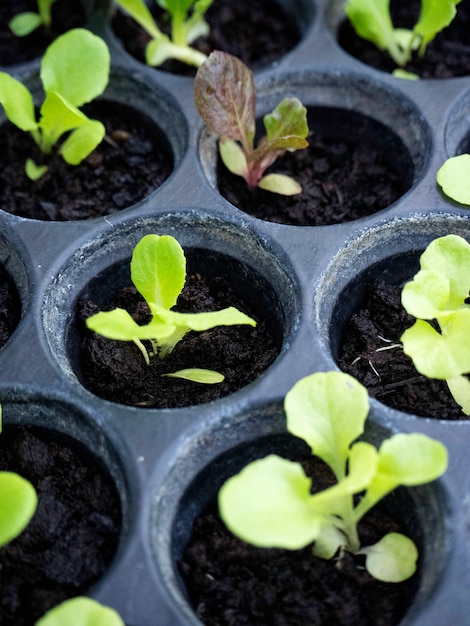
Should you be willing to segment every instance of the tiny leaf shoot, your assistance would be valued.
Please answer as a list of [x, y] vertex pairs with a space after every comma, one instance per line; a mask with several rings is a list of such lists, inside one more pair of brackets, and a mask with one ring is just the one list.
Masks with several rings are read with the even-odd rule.
[[348, 0], [345, 9], [346, 14], [358, 36], [371, 42], [380, 49], [387, 52], [396, 64], [400, 67], [405, 67], [412, 57], [413, 52], [417, 51], [420, 57], [424, 56], [427, 46], [435, 37], [441, 31], [451, 23], [456, 14], [456, 5], [462, 0], [421, 0], [421, 11], [417, 22], [412, 29], [394, 28], [390, 14], [390, 0]]
[[[0, 71], [0, 101], [10, 122], [22, 130], [29, 133], [42, 152], [47, 155], [58, 152], [68, 164], [77, 165], [93, 151], [102, 140], [105, 134], [105, 128], [101, 122], [90, 119], [77, 108], [94, 99], [103, 92], [109, 80], [110, 54], [107, 46], [103, 40], [85, 29], [72, 29], [52, 42], [42, 57], [40, 75], [45, 94], [45, 98], [40, 108], [39, 120], [36, 119], [33, 96], [22, 83], [6, 73]], [[26, 175], [35, 181], [47, 171], [47, 166], [36, 164], [29, 158], [25, 166]], [[69, 133], [65, 140], [61, 141], [65, 133]]]
[[39, 27], [43, 26], [46, 31], [50, 30], [52, 20], [51, 9], [56, 0], [38, 0], [37, 5], [38, 9], [37, 13], [32, 11], [25, 12], [18, 14], [12, 18], [9, 23], [9, 26], [14, 35], [18, 37], [24, 37], [30, 34]]
[[[200, 332], [219, 326], [227, 326], [245, 324], [256, 327], [256, 321], [232, 306], [219, 311], [196, 313], [182, 313], [171, 310], [182, 290], [186, 279], [186, 261], [183, 250], [176, 239], [168, 235], [149, 234], [144, 236], [134, 248], [130, 266], [132, 282], [147, 303], [152, 315], [151, 321], [145, 325], [138, 325], [126, 310], [118, 308], [111, 311], [102, 311], [89, 317], [86, 322], [88, 328], [105, 337], [115, 340], [133, 341], [140, 349], [147, 364], [151, 363], [149, 356], [158, 355], [161, 359], [170, 354], [178, 342], [190, 331]], [[225, 378], [215, 371], [198, 368], [189, 368], [165, 375], [172, 377], [183, 378], [196, 382], [210, 384], [221, 382]], [[148, 353], [142, 341], [149, 340], [152, 346], [152, 351]]]
[[49, 610], [48, 612], [35, 622], [35, 626], [125, 626], [124, 622], [115, 610], [109, 607], [105, 606], [90, 598], [78, 596], [65, 601]]
[[306, 138], [308, 134], [307, 115], [306, 109], [297, 98], [284, 98], [274, 110], [263, 118], [266, 134], [254, 148], [256, 96], [253, 75], [250, 69], [236, 57], [220, 51], [214, 51], [198, 70], [194, 82], [195, 105], [204, 122], [219, 138], [219, 150], [221, 158], [228, 170], [234, 174], [243, 177], [250, 187], [257, 187], [283, 195], [293, 195], [301, 192], [301, 186], [290, 177], [280, 174], [265, 175], [265, 171], [281, 156], [287, 151], [293, 152], [308, 146]]
[[[455, 400], [459, 404], [466, 415], [470, 415], [470, 383], [464, 374], [470, 373], [470, 305], [466, 303], [470, 290], [470, 245], [462, 237], [452, 234], [433, 240], [420, 257], [420, 269], [411, 282], [406, 283], [402, 291], [402, 304], [406, 311], [416, 319], [415, 323], [403, 333], [401, 339], [405, 353], [411, 358], [418, 372], [429, 378], [445, 380]], [[438, 330], [431, 323], [432, 319], [437, 322]]]
[[441, 186], [444, 193], [450, 198], [455, 201], [465, 205], [470, 205], [470, 185], [469, 181], [470, 163], [470, 154], [463, 154], [447, 159], [437, 172], [437, 183]]
[[[320, 558], [331, 559], [339, 551], [339, 564], [345, 551], [366, 555], [366, 566], [371, 576], [387, 582], [399, 582], [413, 576], [418, 554], [412, 540], [398, 533], [386, 534], [376, 545], [361, 547], [356, 525], [373, 506], [399, 485], [413, 486], [429, 482], [441, 476], [447, 466], [447, 451], [444, 445], [423, 434], [398, 434], [383, 442], [378, 450], [371, 444], [356, 440], [363, 432], [368, 409], [367, 390], [352, 377], [342, 372], [319, 372], [300, 380], [286, 395], [285, 404], [288, 431], [305, 440], [314, 453], [329, 464], [338, 480], [333, 486], [317, 493], [311, 494], [312, 479], [306, 476], [301, 465], [272, 454], [248, 464], [240, 473], [230, 478], [220, 489], [218, 499], [221, 516], [229, 529], [241, 539], [260, 547], [276, 547], [299, 550], [314, 541], [313, 553]], [[363, 496], [357, 503], [353, 496], [359, 494]]]
[[191, 46], [195, 39], [209, 34], [209, 26], [203, 17], [214, 0], [157, 0], [158, 4], [167, 12], [171, 22], [171, 36], [166, 35], [160, 30], [144, 0], [115, 0], [117, 4], [133, 18], [151, 37], [151, 41], [147, 44], [146, 53], [146, 61], [148, 65], [158, 66], [170, 59], [175, 59], [191, 66], [199, 67], [205, 60], [207, 56]]

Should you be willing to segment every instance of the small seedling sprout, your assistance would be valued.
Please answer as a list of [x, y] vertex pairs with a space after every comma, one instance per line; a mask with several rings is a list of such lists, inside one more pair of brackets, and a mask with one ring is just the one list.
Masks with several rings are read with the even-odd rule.
[[256, 149], [254, 145], [256, 118], [255, 120], [256, 97], [253, 73], [244, 63], [235, 57], [224, 52], [214, 51], [197, 71], [194, 85], [195, 105], [203, 121], [214, 133], [220, 137], [219, 148], [221, 158], [228, 170], [234, 174], [243, 177], [249, 187], [257, 187], [283, 195], [293, 195], [301, 192], [301, 186], [291, 178], [285, 175], [272, 173], [265, 175], [265, 171], [281, 156], [287, 151], [291, 152], [308, 147], [306, 138], [308, 134], [307, 113], [306, 109], [297, 98], [284, 98], [274, 110], [263, 118], [266, 134], [259, 142]]
[[[169, 235], [148, 234], [144, 236], [134, 248], [130, 265], [132, 282], [147, 303], [152, 315], [151, 321], [145, 325], [138, 325], [126, 310], [119, 308], [109, 311], [103, 311], [89, 317], [86, 322], [88, 328], [105, 337], [115, 340], [133, 341], [139, 348], [147, 364], [151, 363], [149, 357], [157, 355], [162, 359], [170, 354], [178, 342], [190, 331], [201, 332], [219, 326], [227, 326], [243, 324], [257, 326], [255, 321], [234, 307], [229, 307], [219, 311], [200, 313], [182, 313], [171, 310], [175, 305], [186, 281], [186, 261], [184, 252], [177, 240]], [[220, 373], [200, 368], [189, 368], [165, 375], [170, 377], [183, 378], [196, 382], [209, 384], [221, 382], [224, 378]], [[142, 340], [149, 340], [153, 349], [148, 353]]]
[[329, 465], [337, 481], [333, 486], [314, 494], [310, 493], [313, 479], [306, 476], [300, 463], [290, 461], [273, 454], [248, 464], [240, 473], [230, 478], [219, 491], [219, 507], [222, 518], [230, 530], [242, 540], [260, 547], [276, 547], [294, 550], [302, 548], [313, 542], [313, 553], [320, 558], [331, 559], [337, 554], [339, 568], [345, 551], [366, 556], [366, 568], [373, 577], [386, 582], [400, 582], [414, 575], [418, 553], [413, 541], [400, 533], [389, 533], [373, 546], [361, 546], [357, 526], [366, 513], [398, 485], [415, 486], [434, 480], [445, 471], [447, 464], [447, 451], [443, 444], [423, 434], [397, 434], [384, 441], [378, 450], [370, 443], [356, 440], [363, 432], [369, 409], [367, 390], [351, 376], [340, 372], [319, 372], [300, 380], [286, 395], [285, 404], [288, 431], [308, 444], [313, 454]]
[[[470, 306], [467, 302], [470, 290], [470, 244], [458, 235], [452, 234], [433, 240], [420, 257], [421, 268], [411, 281], [406, 283], [402, 291], [402, 303], [406, 311], [417, 319], [412, 327], [406, 330], [401, 339], [405, 353], [411, 358], [418, 372], [429, 378], [445, 380], [454, 398], [466, 415], [470, 415], [470, 382], [465, 375], [470, 373]], [[433, 319], [437, 323], [437, 327], [431, 323]]]
[[115, 0], [117, 4], [129, 14], [152, 38], [146, 49], [146, 61], [148, 65], [159, 66], [169, 59], [175, 59], [192, 66], [200, 66], [207, 58], [205, 54], [190, 46], [199, 37], [209, 35], [209, 26], [203, 17], [214, 0], [157, 0], [157, 2], [169, 15], [171, 23], [171, 38], [159, 29], [144, 0]]
[[124, 622], [114, 609], [102, 605], [98, 602], [90, 598], [80, 596], [65, 601], [49, 610], [45, 615], [35, 622], [35, 626], [125, 626]]
[[[25, 132], [29, 132], [37, 145], [44, 154], [49, 155], [55, 151], [62, 156], [67, 163], [77, 165], [97, 147], [105, 135], [105, 128], [101, 122], [90, 119], [78, 108], [102, 94], [109, 80], [110, 54], [107, 46], [101, 38], [84, 29], [73, 29], [58, 38], [50, 44], [41, 61], [40, 76], [45, 94], [45, 98], [40, 108], [38, 121], [36, 117], [34, 102], [31, 92], [18, 80], [4, 72], [0, 72], [0, 101], [10, 122]], [[27, 159], [25, 169], [29, 178], [35, 180], [42, 176], [48, 169], [46, 165], [38, 165], [31, 159]]]
[[455, 201], [465, 205], [470, 205], [470, 184], [469, 180], [470, 166], [470, 154], [461, 154], [447, 159], [438, 171], [436, 179], [445, 194], [450, 198]]
[[46, 31], [50, 30], [52, 20], [51, 9], [56, 0], [37, 0], [38, 12], [29, 11], [17, 14], [10, 20], [9, 25], [12, 32], [18, 37], [23, 37], [28, 35], [38, 28], [43, 26]]
[[390, 0], [348, 0], [344, 9], [357, 35], [371, 42], [380, 49], [386, 51], [400, 68], [405, 67], [416, 50], [421, 58], [425, 53], [427, 46], [435, 37], [441, 31], [451, 23], [456, 14], [456, 6], [462, 0], [421, 0], [421, 8], [418, 20], [412, 29], [394, 28], [390, 14]]

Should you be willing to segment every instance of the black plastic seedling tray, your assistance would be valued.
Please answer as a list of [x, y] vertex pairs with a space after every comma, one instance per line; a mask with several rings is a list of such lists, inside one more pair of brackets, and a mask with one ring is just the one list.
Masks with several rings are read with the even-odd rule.
[[[314, 372], [335, 369], [339, 338], [346, 319], [357, 305], [366, 276], [376, 273], [405, 272], [397, 259], [417, 256], [433, 238], [454, 232], [470, 241], [470, 213], [443, 197], [435, 183], [436, 172], [446, 157], [454, 155], [470, 128], [470, 78], [406, 81], [370, 68], [345, 53], [335, 40], [343, 2], [324, 0], [283, 0], [301, 24], [303, 36], [299, 45], [277, 63], [255, 72], [260, 113], [270, 110], [284, 95], [297, 95], [307, 107], [336, 107], [368, 116], [393, 130], [405, 147], [413, 168], [411, 189], [392, 205], [368, 217], [338, 225], [303, 227], [278, 224], [253, 218], [231, 205], [218, 192], [215, 181], [216, 141], [205, 128], [193, 104], [193, 79], [146, 67], [127, 54], [109, 26], [108, 6], [89, 7], [89, 27], [107, 40], [112, 54], [112, 78], [105, 97], [134, 107], [156, 121], [165, 132], [174, 152], [175, 170], [162, 186], [138, 204], [104, 218], [78, 222], [40, 222], [1, 212], [0, 256], [15, 282], [22, 302], [22, 319], [0, 354], [0, 395], [6, 423], [32, 423], [71, 435], [104, 460], [120, 493], [124, 522], [119, 549], [109, 570], [88, 593], [119, 611], [127, 626], [187, 626], [200, 624], [189, 604], [176, 565], [198, 511], [214, 494], [226, 475], [250, 456], [250, 442], [285, 432], [282, 404], [284, 395], [298, 379]], [[136, 242], [146, 233], [173, 234], [185, 249], [205, 249], [227, 255], [265, 278], [275, 295], [274, 315], [282, 328], [282, 349], [277, 359], [259, 379], [232, 395], [210, 403], [177, 409], [156, 409], [125, 406], [97, 397], [81, 385], [76, 350], [75, 306], [80, 293], [100, 272], [129, 259]], [[401, 624], [424, 626], [467, 623], [470, 610], [470, 552], [469, 529], [470, 483], [467, 455], [470, 438], [470, 421], [447, 422], [405, 414], [372, 399], [368, 437], [378, 441], [393, 432], [423, 432], [442, 441], [449, 449], [449, 469], [440, 481], [396, 497], [406, 503], [405, 522], [415, 530], [421, 553], [418, 594]], [[40, 61], [7, 70], [26, 80], [35, 80]]]

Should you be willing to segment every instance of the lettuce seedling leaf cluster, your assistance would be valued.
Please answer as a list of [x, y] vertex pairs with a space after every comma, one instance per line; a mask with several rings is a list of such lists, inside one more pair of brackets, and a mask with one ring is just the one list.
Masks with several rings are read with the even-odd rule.
[[52, 19], [51, 10], [52, 12], [52, 6], [57, 0], [37, 0], [38, 12], [29, 11], [23, 12], [16, 15], [10, 20], [9, 25], [11, 31], [18, 37], [24, 37], [30, 34], [39, 27], [43, 26], [47, 32], [50, 30]]

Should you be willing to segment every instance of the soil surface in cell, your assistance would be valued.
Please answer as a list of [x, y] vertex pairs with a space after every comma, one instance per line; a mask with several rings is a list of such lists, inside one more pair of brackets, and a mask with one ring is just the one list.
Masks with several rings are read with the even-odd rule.
[[[24, 133], [8, 122], [0, 126], [0, 194], [1, 208], [7, 212], [27, 218], [49, 221], [82, 220], [104, 216], [126, 208], [145, 197], [163, 183], [173, 170], [173, 156], [170, 145], [161, 130], [144, 117], [138, 116], [129, 108], [120, 104], [103, 100], [86, 106], [82, 109], [90, 118], [100, 120], [106, 126], [106, 136], [99, 146], [79, 165], [73, 166], [66, 163], [62, 157], [56, 154], [49, 157], [41, 153], [28, 133]], [[50, 169], [36, 181], [29, 180], [24, 171], [26, 158], [31, 158], [38, 164], [46, 164]]]
[[[429, 43], [423, 58], [416, 52], [411, 60], [404, 69], [416, 74], [422, 78], [451, 78], [470, 74], [470, 42], [468, 36], [470, 29], [470, 0], [464, 0], [456, 6], [457, 14], [452, 23], [438, 34], [433, 41]], [[372, 44], [356, 35], [349, 21], [345, 20], [341, 23], [338, 33], [338, 41], [344, 50], [361, 61], [377, 69], [391, 73], [397, 67], [388, 54], [381, 51]], [[412, 29], [418, 20], [421, 2], [417, 0], [391, 0], [391, 14], [394, 27], [407, 28]]]
[[406, 313], [401, 304], [401, 287], [389, 284], [382, 281], [377, 281], [369, 284], [363, 304], [346, 325], [343, 332], [338, 358], [340, 368], [353, 376], [366, 386], [371, 396], [396, 409], [420, 416], [449, 420], [460, 420], [467, 419], [453, 399], [445, 381], [429, 379], [418, 373], [409, 357], [404, 354], [400, 341], [402, 333], [413, 324], [415, 319]]
[[[373, 579], [364, 568], [363, 558], [346, 553], [340, 567], [334, 561], [327, 561], [313, 556], [311, 544], [301, 550], [265, 549], [246, 544], [230, 533], [218, 515], [217, 507], [214, 502], [195, 521], [192, 534], [178, 566], [197, 616], [207, 626], [304, 626], [308, 624], [326, 626], [389, 626], [398, 624], [411, 603], [416, 590], [416, 576], [400, 584], [388, 584]], [[385, 513], [372, 511], [361, 521], [359, 528], [362, 545], [371, 545], [389, 532], [407, 532]], [[306, 473], [314, 476], [315, 489], [322, 489], [332, 484], [331, 472], [320, 460], [303, 462]]]
[[16, 288], [10, 276], [5, 269], [0, 263], [0, 348], [5, 344], [17, 326], [21, 317], [21, 305]]
[[51, 608], [68, 598], [85, 593], [103, 574], [111, 563], [117, 548], [121, 525], [121, 512], [119, 498], [112, 481], [99, 462], [82, 449], [66, 440], [60, 441], [57, 435], [52, 439], [50, 431], [6, 426], [0, 440], [0, 469], [16, 472], [31, 482], [37, 490], [38, 507], [32, 520], [20, 536], [0, 549], [0, 625], [5, 626], [33, 626], [36, 620]]
[[[191, 45], [207, 55], [214, 50], [221, 50], [237, 57], [252, 69], [262, 67], [278, 61], [300, 41], [301, 34], [295, 21], [284, 9], [280, 3], [273, 0], [248, 0], [233, 2], [233, 0], [216, 0], [207, 11], [205, 18], [210, 27], [210, 34], [206, 37], [198, 39]], [[112, 21], [114, 31], [128, 52], [141, 61], [145, 63], [145, 49], [150, 38], [145, 31], [138, 26], [134, 20], [118, 11]], [[169, 60], [158, 68], [174, 73], [190, 75], [195, 74], [196, 69], [177, 61]], [[157, 5], [152, 3], [151, 10], [162, 32], [169, 33], [169, 24], [164, 13]]]
[[29, 35], [25, 37], [18, 37], [13, 34], [7, 25], [15, 15], [25, 12], [37, 12], [37, 0], [3, 0], [0, 4], [0, 66], [9, 66], [41, 57], [48, 45], [58, 36], [73, 28], [84, 26], [86, 20], [86, 16], [83, 6], [78, 2], [70, 2], [70, 0], [57, 0], [52, 7], [52, 22], [49, 32], [42, 26], [35, 30]]
[[[229, 306], [234, 306], [257, 321], [257, 326], [241, 325], [226, 327], [219, 327], [199, 333], [189, 332], [164, 359], [154, 356], [147, 365], [141, 352], [133, 342], [112, 341], [85, 329], [84, 319], [99, 311], [119, 307], [128, 311], [140, 325], [151, 321], [147, 305], [132, 285], [119, 291], [109, 306], [100, 308], [92, 300], [82, 299], [79, 303], [79, 313], [83, 337], [80, 354], [81, 382], [95, 394], [112, 401], [130, 405], [157, 408], [173, 408], [205, 403], [228, 395], [250, 383], [266, 370], [279, 353], [281, 342], [268, 321], [254, 309], [252, 303], [246, 301], [232, 289], [233, 276], [223, 272], [215, 276], [206, 276], [189, 265], [186, 284], [174, 310], [193, 313], [220, 310]], [[208, 385], [165, 376], [164, 374], [192, 367], [211, 369], [225, 375], [223, 383]], [[150, 344], [144, 342], [150, 351]]]
[[[292, 196], [286, 196], [266, 191], [256, 187], [248, 187], [243, 178], [229, 172], [219, 157], [217, 167], [217, 182], [219, 191], [229, 202], [250, 215], [267, 221], [302, 226], [314, 226], [335, 224], [364, 217], [386, 208], [403, 195], [410, 188], [413, 171], [412, 163], [397, 167], [398, 158], [394, 164], [390, 156], [403, 153], [404, 147], [400, 144], [401, 152], [393, 151], [375, 143], [370, 132], [362, 137], [350, 136], [338, 137], [334, 122], [336, 116], [343, 126], [346, 112], [331, 108], [330, 119], [322, 113], [325, 126], [316, 120], [314, 108], [308, 112], [309, 134], [307, 148], [291, 153], [287, 152], [274, 163], [266, 172], [284, 174], [293, 178], [301, 185], [302, 193]], [[364, 117], [351, 111], [351, 130], [364, 123]]]

